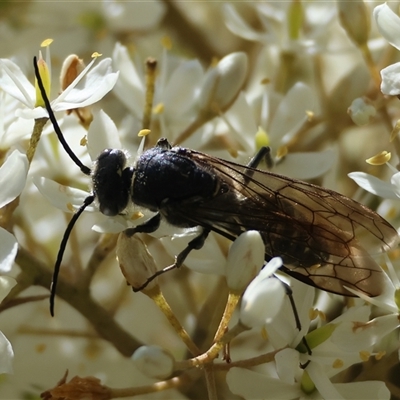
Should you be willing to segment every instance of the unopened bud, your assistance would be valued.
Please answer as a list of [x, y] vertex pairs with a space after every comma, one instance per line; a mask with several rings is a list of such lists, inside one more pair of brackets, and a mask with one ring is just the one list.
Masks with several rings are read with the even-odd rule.
[[236, 52], [228, 55], [221, 59], [216, 66], [209, 71], [206, 76], [199, 99], [200, 110], [216, 114], [227, 109], [235, 99], [243, 85], [247, 74], [247, 68], [248, 62], [246, 54], [242, 52]]
[[256, 231], [247, 231], [240, 235], [232, 244], [229, 251], [226, 268], [227, 284], [230, 290], [241, 292], [246, 288], [249, 283], [257, 274], [261, 269], [264, 263], [265, 246], [260, 234]]
[[175, 361], [173, 356], [169, 352], [162, 348], [158, 346], [152, 345], [154, 346], [143, 346], [137, 349], [132, 356], [132, 359], [135, 365], [142, 373], [148, 377], [159, 379], [163, 379], [168, 377], [172, 374], [174, 367]]
[[[147, 280], [157, 272], [157, 270], [154, 259], [149, 252], [146, 245], [140, 238], [135, 235], [129, 237], [123, 231], [118, 237], [116, 252], [118, 261], [122, 272], [129, 285], [135, 288], [141, 287]], [[150, 289], [156, 286], [157, 282], [157, 277], [146, 286], [146, 289]]]
[[353, 100], [351, 105], [348, 109], [348, 113], [353, 121], [356, 125], [361, 126], [368, 124], [371, 120], [376, 114], [376, 110], [374, 106], [368, 102], [368, 100], [364, 98], [357, 98]]
[[337, 3], [340, 23], [347, 33], [348, 37], [355, 43], [358, 45], [366, 45], [370, 31], [370, 19], [369, 12], [364, 2], [359, 0], [357, 1], [338, 1]]

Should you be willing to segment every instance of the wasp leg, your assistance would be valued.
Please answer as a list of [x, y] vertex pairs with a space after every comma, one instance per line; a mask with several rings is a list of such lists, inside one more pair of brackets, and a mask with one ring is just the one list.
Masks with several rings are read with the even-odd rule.
[[[281, 281], [285, 289], [287, 295], [289, 299], [292, 309], [295, 321], [296, 327], [300, 332], [302, 328], [300, 320], [295, 302], [293, 297], [293, 293], [291, 287], [287, 284], [285, 282]], [[305, 337], [303, 335], [302, 342], [306, 349], [308, 354], [311, 355], [312, 351], [308, 344], [308, 343]], [[309, 363], [309, 360], [308, 362], [304, 364], [300, 364], [301, 368], [305, 369]]]
[[[146, 280], [141, 286], [137, 287], [132, 287], [132, 290], [135, 292], [141, 291], [143, 289], [152, 281], [157, 277], [163, 274], [181, 266], [188, 255], [192, 250], [198, 250], [203, 246], [206, 239], [210, 231], [208, 230], [203, 230], [200, 235], [196, 237], [188, 243], [187, 247], [175, 257], [175, 263], [162, 269], [162, 270], [158, 271]], [[137, 231], [132, 233], [132, 235], [137, 232]], [[140, 226], [143, 227], [143, 225]]]
[[[253, 168], [257, 168], [260, 163], [264, 160], [265, 160], [268, 169], [271, 169], [273, 166], [273, 161], [271, 155], [270, 147], [262, 147], [257, 153], [250, 161], [247, 165], [248, 167]], [[254, 169], [248, 169], [245, 173], [246, 177], [250, 178], [249, 179], [245, 179], [245, 184], [247, 184], [254, 173]]]
[[189, 242], [186, 248], [178, 254], [175, 258], [175, 262], [173, 265], [177, 268], [179, 268], [183, 263], [186, 258], [192, 250], [198, 250], [202, 248], [208, 235], [211, 231], [207, 229], [203, 229], [203, 230], [200, 235], [199, 235]]
[[144, 223], [133, 228], [129, 228], [124, 231], [125, 234], [129, 237], [133, 236], [136, 233], [150, 233], [154, 232], [159, 228], [161, 219], [161, 215], [158, 213], [150, 219]]
[[257, 168], [261, 161], [265, 160], [265, 161], [269, 170], [273, 167], [273, 160], [271, 156], [271, 151], [270, 147], [262, 147], [257, 153], [250, 161], [247, 165], [249, 167], [253, 168]]

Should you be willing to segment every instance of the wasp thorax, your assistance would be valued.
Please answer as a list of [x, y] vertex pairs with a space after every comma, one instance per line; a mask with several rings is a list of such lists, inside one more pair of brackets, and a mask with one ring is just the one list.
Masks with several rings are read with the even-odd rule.
[[114, 149], [106, 149], [99, 156], [95, 163], [92, 175], [93, 189], [94, 194], [99, 204], [100, 211], [107, 216], [114, 216], [122, 212], [128, 205], [132, 176], [133, 172], [133, 168], [126, 166], [127, 160], [125, 153], [123, 151]]

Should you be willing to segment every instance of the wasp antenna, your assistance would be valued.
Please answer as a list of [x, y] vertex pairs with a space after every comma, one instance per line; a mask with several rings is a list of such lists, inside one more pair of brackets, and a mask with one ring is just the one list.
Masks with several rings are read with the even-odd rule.
[[35, 74], [39, 88], [51, 121], [53, 125], [55, 132], [57, 135], [60, 142], [67, 153], [84, 174], [89, 175], [91, 174], [91, 169], [83, 164], [70, 148], [63, 135], [56, 119], [48, 98], [40, 75], [36, 57], [35, 55], [33, 64], [34, 66]]
[[54, 268], [52, 281], [50, 291], [50, 310], [51, 316], [54, 316], [54, 307], [56, 291], [59, 273], [62, 260], [69, 237], [72, 230], [76, 222], [87, 206], [94, 202], [95, 196], [90, 194], [84, 201], [84, 202], [73, 216], [68, 225], [64, 233], [63, 238], [61, 242], [56, 261]]

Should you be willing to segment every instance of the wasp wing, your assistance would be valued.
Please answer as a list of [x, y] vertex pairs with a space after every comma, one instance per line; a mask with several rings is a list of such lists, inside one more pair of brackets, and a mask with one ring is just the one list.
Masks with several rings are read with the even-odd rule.
[[381, 294], [386, 277], [383, 271], [366, 250], [378, 251], [387, 250], [398, 243], [398, 236], [396, 230], [378, 214], [361, 204], [334, 191], [279, 175], [233, 163], [191, 150], [190, 158], [202, 168], [215, 175], [220, 185], [214, 196], [207, 200], [182, 202], [172, 211], [192, 223], [199, 225], [232, 239], [244, 231], [253, 230], [259, 231], [265, 243], [266, 260], [276, 256], [282, 257], [284, 265], [282, 269], [290, 275], [308, 284], [330, 292], [349, 296], [351, 294], [344, 286], [360, 291], [370, 296], [376, 296]]

